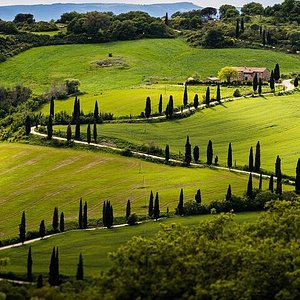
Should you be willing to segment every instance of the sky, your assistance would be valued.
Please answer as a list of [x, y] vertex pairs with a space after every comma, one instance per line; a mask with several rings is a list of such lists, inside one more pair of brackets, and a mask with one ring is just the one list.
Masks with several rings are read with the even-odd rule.
[[[186, 2], [192, 2], [197, 5], [204, 7], [205, 6], [209, 6], [218, 7], [224, 4], [231, 4], [237, 6], [241, 6], [246, 3], [253, 1], [254, 0], [183, 0], [124, 0], [94, 0], [0, 0], [0, 6], [9, 5], [16, 5], [23, 4], [21, 5], [38, 4], [64, 3], [119, 3], [142, 4], [163, 3]], [[280, 0], [255, 0], [254, 1], [262, 3], [265, 6], [269, 5], [273, 5], [277, 3], [283, 2]]]

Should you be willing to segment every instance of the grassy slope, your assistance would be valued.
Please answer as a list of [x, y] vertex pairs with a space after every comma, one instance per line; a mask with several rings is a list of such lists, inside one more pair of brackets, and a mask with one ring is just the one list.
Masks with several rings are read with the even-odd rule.
[[[206, 147], [209, 139], [213, 140], [214, 152], [218, 156], [221, 163], [226, 164], [228, 143], [232, 141], [233, 153], [233, 159], [241, 166], [248, 164], [249, 148], [254, 147], [259, 139], [261, 146], [262, 168], [273, 171], [276, 156], [280, 155], [282, 159], [282, 169], [285, 174], [294, 175], [297, 160], [300, 156], [299, 150], [300, 144], [300, 127], [299, 123], [300, 111], [300, 93], [289, 96], [259, 98], [234, 101], [198, 112], [189, 118], [170, 122], [142, 124], [105, 124], [99, 126], [97, 133], [105, 136], [116, 137], [138, 144], [153, 143], [163, 148], [169, 143], [171, 152], [176, 153], [184, 153], [185, 137], [189, 135], [192, 146], [198, 145], [200, 149], [200, 159], [206, 161]], [[66, 130], [65, 126], [61, 126], [61, 130]]]
[[[242, 194], [246, 188], [248, 177], [244, 175], [238, 175], [225, 171], [220, 171], [205, 169], [188, 169], [180, 167], [170, 167], [165, 165], [143, 162], [137, 159], [102, 153], [51, 148], [18, 144], [0, 144], [0, 200], [1, 208], [0, 231], [0, 238], [17, 235], [22, 210], [26, 210], [27, 222], [27, 230], [37, 230], [41, 219], [45, 219], [46, 225], [51, 225], [54, 206], [58, 206], [59, 211], [64, 211], [67, 220], [76, 220], [78, 214], [79, 198], [83, 196], [83, 200], [88, 202], [89, 210], [89, 217], [101, 218], [103, 200], [111, 200], [116, 216], [125, 214], [126, 201], [130, 198], [132, 202], [132, 211], [139, 214], [146, 214], [150, 190], [159, 191], [161, 211], [166, 211], [167, 206], [173, 212], [178, 203], [180, 188], [184, 188], [185, 196], [185, 201], [194, 199], [195, 190], [201, 187], [203, 202], [207, 203], [216, 199], [222, 199], [227, 191], [228, 184], [232, 184], [233, 194]], [[256, 178], [253, 185], [258, 186]]]
[[[52, 46], [32, 49], [10, 59], [6, 62], [1, 64], [0, 72], [1, 84], [10, 85], [17, 81], [31, 86], [35, 92], [44, 92], [54, 82], [61, 82], [67, 78], [78, 78], [81, 82], [81, 90], [89, 94], [82, 97], [84, 110], [91, 110], [95, 99], [100, 100], [100, 106], [103, 110], [122, 115], [139, 113], [144, 107], [146, 95], [143, 91], [139, 96], [141, 103], [136, 110], [132, 103], [138, 93], [134, 90], [130, 92], [125, 92], [125, 101], [123, 97], [123, 89], [129, 89], [150, 82], [174, 83], [181, 82], [196, 72], [203, 78], [212, 75], [216, 75], [219, 70], [226, 65], [252, 66], [273, 68], [278, 61], [284, 74], [299, 69], [300, 63], [299, 57], [266, 50], [240, 49], [199, 49], [191, 48], [182, 39], [154, 39], [152, 40], [143, 40], [101, 44]], [[125, 64], [129, 65], [129, 68], [120, 69], [116, 67], [98, 68], [94, 62], [107, 58], [108, 53], [112, 53], [114, 57], [123, 57]], [[127, 102], [132, 95], [133, 99], [129, 102], [130, 108], [121, 112], [117, 108], [119, 103]], [[114, 93], [106, 92], [112, 89], [118, 90]], [[111, 105], [112, 101], [116, 101], [117, 105]], [[67, 109], [71, 109], [73, 104], [69, 104]], [[159, 93], [153, 97], [157, 98]], [[180, 95], [180, 103], [182, 98]], [[66, 107], [62, 104], [62, 108]]]
[[[80, 231], [69, 232], [63, 235], [58, 235], [32, 244], [33, 266], [33, 272], [36, 274], [42, 273], [47, 274], [49, 266], [50, 257], [53, 246], [58, 246], [60, 253], [60, 270], [62, 274], [74, 276], [76, 273], [76, 268], [80, 251], [84, 255], [85, 276], [97, 275], [101, 271], [107, 270], [109, 267], [108, 253], [116, 250], [134, 236], [141, 236], [146, 237], [155, 234], [158, 230], [161, 224], [167, 224], [178, 223], [184, 225], [197, 225], [201, 221], [211, 219], [211, 215], [205, 216], [200, 216], [180, 218], [175, 218], [165, 219], [158, 222], [151, 222], [132, 227], [116, 228], [109, 230], [100, 230], [80, 232]], [[2, 271], [6, 272], [11, 271], [20, 274], [26, 274], [26, 259], [29, 246], [26, 245], [21, 247], [0, 251], [0, 258], [5, 257], [10, 257], [10, 265]], [[251, 212], [253, 213], [245, 213], [237, 214], [235, 218], [238, 222], [254, 222], [260, 213]]]

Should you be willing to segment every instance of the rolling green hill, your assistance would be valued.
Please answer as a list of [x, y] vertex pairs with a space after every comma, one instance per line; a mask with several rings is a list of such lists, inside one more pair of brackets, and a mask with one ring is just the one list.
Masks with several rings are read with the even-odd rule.
[[[157, 83], [162, 84], [157, 92], [151, 94], [156, 100], [161, 92], [170, 91], [174, 88], [168, 85], [184, 81], [197, 72], [203, 80], [208, 76], [217, 74], [218, 70], [227, 65], [232, 66], [252, 66], [274, 68], [276, 62], [280, 63], [282, 73], [297, 71], [300, 66], [300, 60], [298, 56], [267, 50], [243, 49], [200, 49], [192, 48], [180, 39], [154, 39], [101, 44], [83, 45], [69, 45], [34, 48], [18, 55], [1, 64], [0, 72], [1, 84], [10, 85], [20, 82], [31, 87], [35, 93], [41, 93], [48, 89], [53, 83], [60, 84], [67, 78], [75, 78], [80, 80], [81, 84], [80, 89], [87, 93], [81, 97], [85, 113], [92, 109], [95, 100], [99, 101], [101, 110], [119, 115], [139, 114], [144, 108], [145, 99], [148, 95], [144, 90], [146, 85]], [[57, 103], [57, 109], [72, 110], [73, 99]], [[111, 66], [105, 67], [98, 66], [108, 59], [108, 53], [112, 53]], [[176, 96], [175, 100], [181, 104], [182, 96]], [[136, 88], [142, 88], [141, 92]], [[140, 101], [138, 105], [134, 104]]]
[[[104, 271], [108, 269], [110, 265], [108, 257], [109, 253], [117, 250], [120, 246], [125, 244], [134, 236], [141, 236], [146, 237], [154, 235], [159, 229], [161, 224], [171, 224], [173, 223], [185, 225], [197, 225], [202, 221], [211, 219], [213, 215], [200, 216], [186, 217], [182, 218], [178, 217], [161, 220], [157, 222], [149, 222], [137, 226], [99, 230], [87, 231], [78, 231], [68, 232], [62, 235], [57, 235], [31, 244], [32, 248], [33, 262], [33, 273], [38, 274], [43, 273], [47, 276], [52, 248], [58, 245], [60, 254], [60, 269], [62, 274], [71, 276], [75, 276], [79, 253], [82, 252], [84, 260], [85, 271], [85, 276], [99, 275], [100, 271]], [[10, 265], [1, 271], [6, 272], [12, 271], [17, 274], [26, 274], [26, 259], [29, 246], [24, 244], [24, 246], [0, 251], [0, 259], [6, 257], [10, 257]], [[259, 215], [256, 211], [247, 213], [240, 213], [235, 216], [236, 222], [251, 222], [256, 220]]]
[[[198, 145], [200, 149], [200, 160], [206, 161], [206, 148], [209, 139], [213, 140], [214, 154], [219, 156], [220, 163], [226, 166], [228, 143], [232, 141], [233, 153], [233, 162], [240, 166], [248, 165], [249, 147], [254, 146], [254, 153], [257, 140], [261, 145], [261, 167], [269, 171], [274, 171], [274, 165], [277, 154], [282, 158], [282, 170], [284, 174], [295, 176], [295, 170], [297, 161], [300, 156], [300, 127], [299, 123], [300, 111], [300, 93], [288, 96], [249, 98], [228, 103], [200, 111], [188, 118], [184, 119], [160, 123], [130, 124], [103, 124], [98, 126], [98, 134], [107, 137], [119, 138], [140, 145], [154, 144], [164, 149], [166, 144], [170, 145], [170, 152], [184, 154], [185, 137], [189, 135], [192, 146]], [[66, 126], [58, 126], [62, 130], [66, 130]], [[81, 132], [87, 132], [83, 127]]]
[[[132, 203], [132, 211], [141, 215], [146, 215], [150, 191], [159, 192], [160, 198], [160, 211], [165, 212], [168, 206], [170, 211], [174, 211], [178, 203], [180, 188], [184, 188], [185, 201], [193, 200], [197, 189], [201, 188], [203, 202], [207, 203], [213, 200], [222, 199], [226, 193], [228, 184], [232, 185], [233, 194], [241, 195], [246, 190], [248, 175], [239, 175], [226, 171], [177, 167], [173, 167], [161, 164], [156, 164], [122, 156], [99, 152], [93, 152], [25, 145], [12, 143], [14, 144], [0, 144], [0, 194], [1, 214], [0, 225], [1, 239], [18, 235], [18, 228], [22, 211], [26, 210], [27, 230], [37, 230], [41, 220], [45, 219], [46, 225], [51, 227], [54, 206], [57, 206], [65, 215], [66, 221], [77, 220], [80, 196], [88, 202], [89, 212], [89, 218], [101, 218], [103, 200], [111, 200], [115, 216], [124, 216], [127, 200], [130, 199]], [[254, 179], [254, 186], [258, 186], [257, 179]], [[263, 183], [266, 188], [267, 183]]]

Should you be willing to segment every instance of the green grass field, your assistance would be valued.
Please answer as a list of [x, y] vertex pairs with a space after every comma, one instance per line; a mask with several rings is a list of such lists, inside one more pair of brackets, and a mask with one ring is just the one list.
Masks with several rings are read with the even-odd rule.
[[[45, 219], [46, 225], [51, 226], [54, 206], [58, 206], [60, 212], [64, 211], [66, 221], [76, 220], [78, 215], [79, 197], [88, 202], [89, 212], [89, 218], [101, 218], [103, 200], [110, 200], [113, 205], [115, 216], [124, 216], [127, 199], [132, 200], [132, 211], [141, 215], [146, 214], [150, 191], [159, 192], [160, 198], [160, 206], [162, 213], [169, 207], [170, 211], [174, 211], [178, 203], [180, 188], [184, 188], [185, 201], [192, 200], [197, 189], [201, 189], [203, 202], [207, 203], [213, 200], [222, 199], [226, 193], [228, 184], [232, 185], [233, 194], [242, 195], [247, 186], [248, 176], [235, 174], [230, 172], [205, 169], [174, 167], [142, 161], [138, 159], [103, 153], [65, 149], [59, 149], [19, 144], [0, 144], [0, 202], [1, 208], [0, 231], [0, 239], [17, 236], [22, 211], [26, 210], [27, 230], [37, 230], [41, 220]], [[258, 186], [257, 179], [254, 179], [254, 186]], [[264, 183], [265, 188], [268, 183]]]
[[[191, 48], [182, 39], [152, 39], [144, 40], [85, 45], [70, 45], [41, 47], [32, 49], [22, 53], [1, 64], [0, 75], [2, 85], [11, 85], [17, 82], [21, 82], [25, 85], [29, 85], [37, 93], [43, 92], [56, 82], [61, 82], [67, 78], [78, 78], [81, 83], [81, 90], [88, 93], [90, 97], [111, 89], [120, 90], [118, 99], [122, 100], [122, 90], [153, 82], [168, 83], [182, 82], [196, 72], [203, 78], [212, 75], [216, 75], [219, 70], [226, 65], [237, 66], [252, 66], [273, 68], [279, 61], [282, 73], [288, 73], [299, 69], [300, 63], [299, 57], [295, 55], [287, 55], [283, 53], [266, 50], [242, 49], [201, 49]], [[113, 59], [120, 59], [123, 63], [110, 67], [98, 67], [96, 63], [108, 58], [108, 53], [113, 53]]]
[[[198, 145], [200, 149], [200, 160], [206, 161], [206, 147], [209, 139], [213, 140], [214, 154], [219, 156], [219, 163], [226, 165], [228, 144], [232, 141], [233, 153], [233, 159], [240, 166], [248, 165], [249, 150], [251, 146], [255, 147], [259, 139], [261, 146], [261, 168], [274, 172], [274, 165], [277, 154], [282, 158], [282, 170], [284, 174], [295, 175], [296, 162], [300, 156], [300, 127], [299, 123], [300, 111], [300, 93], [288, 96], [260, 98], [249, 98], [226, 103], [212, 108], [200, 111], [189, 118], [161, 123], [127, 124], [103, 124], [98, 126], [98, 134], [108, 137], [116, 137], [138, 145], [151, 143], [164, 149], [166, 144], [170, 145], [170, 152], [184, 154], [185, 137], [189, 135], [192, 146]], [[66, 126], [60, 126], [60, 130], [66, 130]], [[82, 127], [82, 132], [87, 131]]]
[[[32, 248], [33, 262], [33, 270], [34, 274], [38, 274], [43, 273], [47, 276], [52, 248], [58, 245], [60, 254], [60, 272], [65, 275], [75, 276], [79, 253], [83, 253], [84, 263], [84, 271], [86, 276], [99, 275], [100, 271], [104, 271], [108, 269], [110, 265], [108, 257], [109, 253], [115, 251], [121, 246], [127, 243], [132, 237], [137, 236], [149, 237], [155, 234], [159, 229], [161, 224], [171, 224], [173, 223], [185, 225], [197, 225], [202, 221], [211, 219], [213, 215], [207, 215], [203, 216], [199, 216], [179, 218], [179, 217], [164, 219], [157, 222], [150, 222], [131, 227], [115, 228], [109, 230], [105, 229], [90, 231], [75, 231], [51, 237], [31, 244]], [[10, 265], [0, 271], [5, 272], [11, 271], [17, 274], [26, 274], [26, 262], [29, 245], [25, 245], [17, 248], [0, 251], [0, 259], [6, 257], [10, 257]], [[250, 213], [240, 213], [235, 216], [236, 222], [254, 222], [258, 217], [260, 213], [252, 212]]]
[[[158, 112], [158, 106], [160, 94], [163, 94], [163, 109], [164, 111], [169, 100], [169, 96], [173, 94], [174, 104], [175, 106], [179, 106], [183, 104], [183, 93], [184, 87], [179, 85], [161, 84], [153, 84], [155, 85], [143, 86], [138, 88], [124, 89], [123, 90], [117, 89], [104, 91], [93, 95], [88, 94], [80, 96], [81, 109], [86, 113], [93, 112], [96, 99], [100, 107], [100, 111], [105, 112], [111, 112], [116, 116], [128, 116], [130, 115], [135, 116], [139, 115], [145, 108], [146, 97], [151, 97], [152, 113]], [[70, 98], [66, 100], [55, 100], [55, 112], [65, 111], [72, 115], [74, 104], [74, 98]], [[198, 94], [200, 103], [204, 99], [207, 87], [205, 86], [190, 86], [188, 89], [188, 101], [192, 103], [196, 93]], [[236, 87], [224, 87], [221, 89], [221, 93], [222, 98], [232, 97]], [[242, 86], [238, 88], [243, 96], [252, 92], [252, 87]], [[49, 104], [45, 104], [41, 109], [41, 112], [47, 116], [49, 113]], [[216, 97], [216, 86], [210, 86], [211, 97]], [[269, 92], [269, 87], [264, 87], [263, 92]]]

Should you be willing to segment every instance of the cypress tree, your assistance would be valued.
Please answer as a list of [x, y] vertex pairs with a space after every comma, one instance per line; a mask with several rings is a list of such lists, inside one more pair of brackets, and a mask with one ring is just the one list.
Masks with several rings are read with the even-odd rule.
[[199, 161], [200, 153], [199, 147], [196, 145], [193, 150], [193, 153], [194, 161], [197, 162]]
[[167, 114], [168, 118], [172, 118], [173, 114], [174, 106], [173, 96], [171, 95], [170, 94], [169, 101], [167, 107]]
[[154, 212], [154, 203], [153, 205], [154, 196], [152, 190], [150, 193], [149, 203], [148, 210], [148, 216], [151, 217], [153, 216]]
[[109, 200], [106, 205], [106, 222], [107, 222], [106, 226], [109, 230], [112, 227], [113, 223], [113, 208]]
[[273, 194], [274, 190], [274, 178], [272, 174], [270, 177], [269, 184], [269, 188], [268, 188]]
[[213, 149], [212, 142], [213, 141], [209, 140], [207, 148], [207, 164], [210, 165], [212, 164], [213, 156]]
[[258, 84], [258, 76], [256, 72], [253, 79], [253, 90], [255, 94], [257, 92]]
[[252, 173], [250, 173], [249, 176], [248, 184], [247, 189], [246, 195], [251, 199], [253, 198], [253, 190], [252, 177]]
[[187, 85], [185, 85], [184, 90], [183, 103], [184, 107], [186, 107], [188, 103], [188, 98]]
[[85, 201], [83, 212], [83, 228], [86, 229], [88, 228], [88, 211], [87, 202]]
[[56, 247], [55, 265], [55, 269], [53, 270], [55, 270], [54, 275], [55, 281], [55, 285], [57, 285], [57, 287], [60, 283], [60, 281], [59, 276], [60, 278], [59, 271], [59, 256], [58, 247]]
[[228, 148], [227, 164], [228, 168], [232, 168], [232, 147], [230, 142]]
[[162, 114], [162, 109], [163, 105], [162, 101], [163, 99], [162, 98], [162, 94], [160, 94], [159, 102], [158, 109], [159, 114]]
[[194, 108], [197, 109], [199, 105], [199, 99], [198, 94], [195, 94], [193, 104]]
[[300, 194], [300, 157], [297, 162], [296, 171], [295, 187], [295, 190], [297, 194]]
[[198, 189], [195, 195], [195, 201], [199, 204], [201, 204], [201, 193], [200, 189]]
[[40, 274], [37, 279], [37, 288], [39, 289], [43, 287], [44, 286], [43, 281], [43, 276]]
[[52, 224], [52, 227], [55, 232], [58, 230], [59, 224], [58, 208], [56, 206], [54, 209]]
[[262, 80], [263, 79], [259, 78], [258, 85], [258, 94], [261, 95], [262, 93]]
[[80, 130], [80, 116], [78, 116], [76, 120], [75, 133], [75, 138], [76, 140], [80, 140], [80, 135], [81, 137]]
[[83, 260], [81, 252], [79, 256], [79, 261], [77, 267], [76, 280], [83, 280], [84, 276], [83, 265]]
[[256, 145], [255, 161], [254, 167], [254, 171], [258, 173], [259, 172], [260, 172], [261, 159], [260, 155], [261, 157], [260, 152], [260, 142], [258, 141]]
[[39, 230], [39, 235], [42, 239], [45, 235], [46, 231], [45, 224], [44, 220], [43, 219], [40, 223]]
[[262, 36], [263, 28], [260, 24], [259, 28], [259, 32], [260, 36]]
[[78, 225], [79, 229], [83, 229], [83, 213], [82, 202], [82, 198], [80, 198], [79, 212], [78, 215]]
[[214, 165], [217, 166], [218, 164], [218, 156], [216, 154], [214, 161]]
[[150, 97], [147, 97], [146, 102], [145, 111], [145, 115], [147, 119], [150, 117], [151, 113], [151, 101]]
[[262, 178], [262, 173], [260, 173], [259, 182], [259, 189], [262, 190], [262, 182], [263, 176]]
[[165, 161], [168, 162], [170, 158], [170, 156], [169, 145], [166, 145], [165, 150]]
[[250, 172], [253, 172], [254, 168], [253, 157], [253, 148], [251, 145], [249, 156], [249, 162], [248, 167]]
[[235, 35], [237, 39], [240, 35], [240, 23], [238, 18], [236, 21], [236, 26]]
[[272, 69], [270, 77], [270, 82], [269, 80], [270, 84], [270, 87], [271, 91], [275, 92], [275, 84], [274, 73]]
[[169, 26], [168, 12], [167, 14], [166, 12], [165, 19], [165, 25], [168, 26]]
[[179, 202], [177, 208], [177, 214], [181, 216], [184, 214], [184, 200], [183, 189], [181, 189], [180, 193]]
[[281, 173], [281, 160], [279, 156], [279, 154], [276, 159], [275, 166], [275, 176], [278, 177]]
[[103, 204], [102, 217], [102, 222], [104, 227], [106, 227], [107, 223], [106, 218], [106, 202], [105, 200]]
[[95, 121], [94, 120], [93, 133], [93, 138], [95, 143], [97, 143], [97, 125]]
[[52, 95], [50, 102], [50, 114], [53, 118], [54, 116], [54, 98]]
[[279, 81], [280, 77], [280, 68], [278, 62], [275, 66], [274, 71], [274, 78], [276, 82]]
[[77, 119], [78, 112], [77, 111], [78, 107], [77, 102], [78, 102], [77, 97], [76, 95], [74, 102], [73, 112], [72, 117], [73, 115], [73, 122], [75, 123]]
[[76, 119], [80, 117], [81, 110], [80, 109], [80, 99], [78, 99], [77, 102], [77, 114]]
[[25, 242], [26, 238], [26, 222], [25, 211], [22, 212], [21, 222], [19, 226], [19, 234], [20, 242], [23, 244]]
[[230, 202], [232, 198], [232, 194], [231, 185], [229, 184], [227, 191], [226, 197], [226, 201]]
[[294, 87], [297, 88], [299, 84], [299, 80], [297, 76], [294, 80]]
[[67, 141], [70, 142], [72, 138], [72, 129], [70, 123], [67, 128]]
[[60, 222], [59, 226], [60, 228], [60, 232], [64, 232], [65, 228], [64, 215], [64, 214], [62, 211], [60, 217]]
[[159, 200], [158, 191], [156, 194], [154, 205], [153, 213], [153, 217], [157, 220], [160, 216], [159, 204]]
[[205, 96], [206, 102], [206, 106], [209, 107], [210, 99], [210, 89], [208, 85], [206, 92], [206, 98]]
[[276, 190], [276, 194], [277, 194], [281, 195], [282, 193], [282, 174], [280, 173], [277, 178]]
[[217, 87], [217, 92], [216, 99], [220, 104], [221, 100], [221, 95], [220, 84], [218, 84]]
[[31, 246], [30, 246], [28, 251], [27, 262], [27, 280], [31, 282], [33, 281], [32, 266], [33, 265], [32, 254]]
[[93, 117], [94, 115], [94, 122], [97, 124], [99, 121], [99, 112], [98, 103], [99, 102], [95, 101], [94, 112]]
[[244, 19], [242, 16], [241, 21], [241, 27], [240, 25], [241, 28], [241, 32], [244, 32]]
[[126, 210], [126, 221], [127, 221], [131, 213], [131, 205], [130, 200], [127, 201]]
[[91, 142], [91, 132], [90, 123], [88, 123], [87, 130], [87, 143], [90, 144]]
[[53, 133], [53, 125], [52, 116], [50, 115], [48, 120], [47, 129], [47, 137], [50, 141], [52, 139]]
[[49, 268], [49, 277], [48, 279], [50, 286], [54, 286], [55, 284], [55, 266], [56, 268], [55, 263], [56, 258], [55, 251], [55, 247], [53, 247], [50, 263]]
[[31, 120], [29, 115], [27, 115], [25, 121], [25, 129], [26, 135], [29, 135], [31, 131]]
[[192, 159], [191, 148], [191, 144], [189, 142], [189, 136], [187, 136], [185, 147], [185, 162], [187, 165], [188, 167], [190, 164]]

